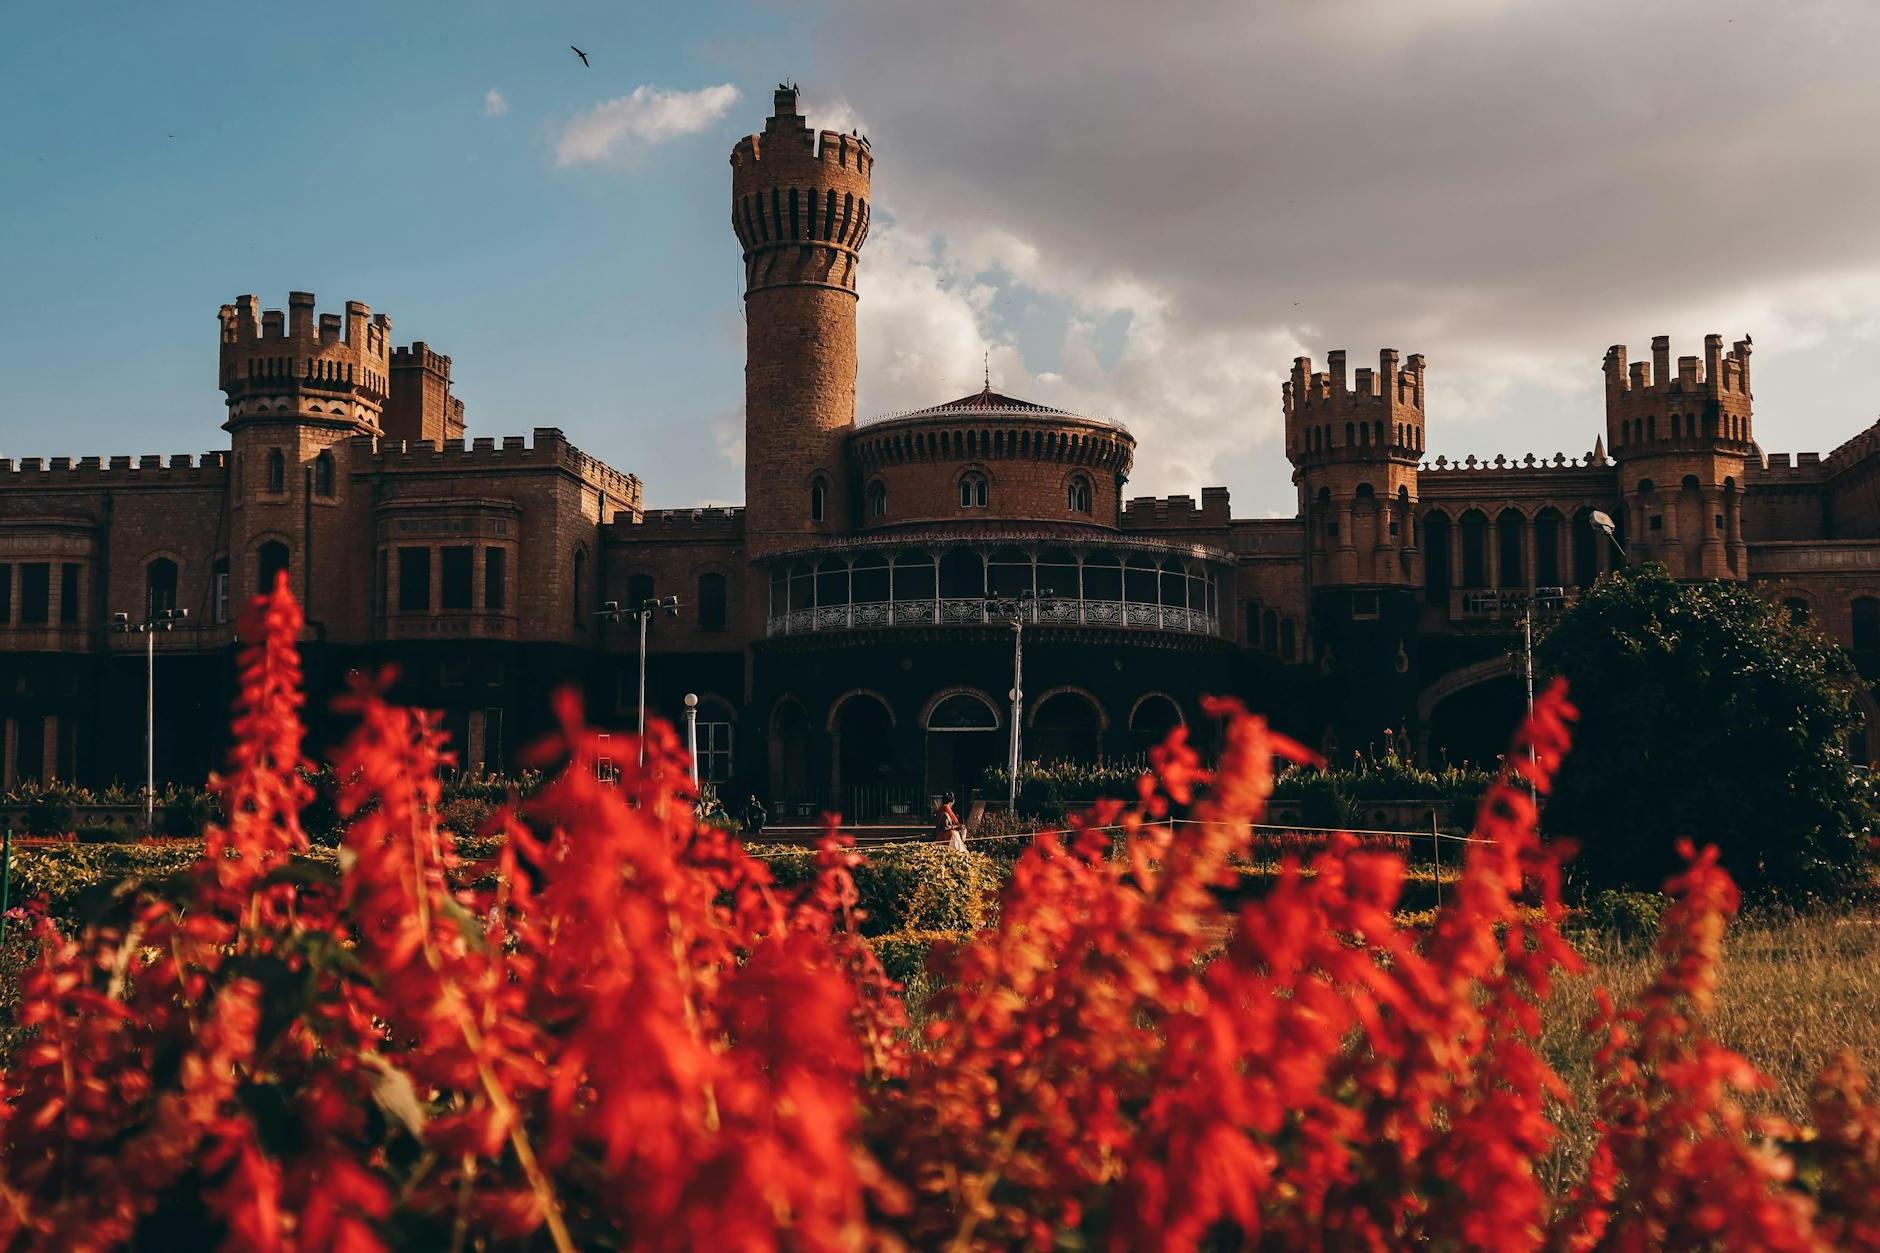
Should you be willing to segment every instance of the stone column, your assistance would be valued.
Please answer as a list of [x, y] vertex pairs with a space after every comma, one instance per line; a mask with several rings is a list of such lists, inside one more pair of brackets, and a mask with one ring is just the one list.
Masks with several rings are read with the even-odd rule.
[[42, 721], [42, 782], [51, 783], [60, 778], [58, 755], [59, 729], [60, 716], [56, 714], [47, 714]]
[[1535, 522], [1530, 519], [1524, 523], [1523, 532], [1524, 577], [1526, 589], [1532, 594], [1537, 585], [1537, 568], [1538, 538]]
[[1348, 583], [1356, 579], [1356, 553], [1355, 538], [1352, 533], [1353, 514], [1352, 503], [1348, 498], [1337, 503], [1338, 539], [1334, 568], [1338, 581]]
[[1723, 533], [1717, 524], [1723, 512], [1722, 488], [1704, 488], [1700, 494], [1702, 509], [1702, 539], [1699, 551], [1700, 573], [1707, 578], [1721, 578], [1726, 572], [1725, 564], [1727, 559]]
[[1488, 519], [1484, 531], [1486, 575], [1487, 587], [1492, 590], [1500, 590], [1501, 560], [1499, 515]]

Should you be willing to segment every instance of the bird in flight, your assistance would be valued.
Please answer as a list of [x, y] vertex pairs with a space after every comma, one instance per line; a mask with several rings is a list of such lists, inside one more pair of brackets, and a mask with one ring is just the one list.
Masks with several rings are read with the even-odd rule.
[[570, 45], [571, 50], [580, 58], [584, 66], [591, 67], [589, 60], [588, 54], [577, 47]]

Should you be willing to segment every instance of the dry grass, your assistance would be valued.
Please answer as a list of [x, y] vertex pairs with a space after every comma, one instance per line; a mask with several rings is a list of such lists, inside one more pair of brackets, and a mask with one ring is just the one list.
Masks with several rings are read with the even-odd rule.
[[[1775, 1087], [1757, 1101], [1757, 1109], [1805, 1121], [1810, 1085], [1829, 1058], [1843, 1049], [1854, 1051], [1869, 1074], [1880, 1074], [1880, 918], [1871, 913], [1840, 915], [1823, 913], [1796, 917], [1745, 919], [1731, 929], [1716, 1010], [1707, 1029], [1722, 1044], [1742, 1054], [1771, 1078]], [[1563, 980], [1550, 1000], [1542, 1046], [1575, 1098], [1574, 1107], [1557, 1112], [1564, 1137], [1546, 1168], [1551, 1178], [1577, 1178], [1593, 1144], [1592, 1109], [1598, 1092], [1591, 1058], [1597, 1044], [1583, 1029], [1596, 1010], [1593, 988], [1602, 983], [1623, 1006], [1659, 968], [1648, 942], [1595, 933], [1573, 937], [1588, 966], [1586, 973]]]

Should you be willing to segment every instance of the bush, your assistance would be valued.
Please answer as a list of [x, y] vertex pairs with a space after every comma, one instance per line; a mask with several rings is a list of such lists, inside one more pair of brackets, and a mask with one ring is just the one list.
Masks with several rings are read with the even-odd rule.
[[36, 797], [28, 806], [25, 816], [25, 825], [28, 833], [37, 836], [49, 836], [66, 834], [72, 830], [76, 815], [76, 807], [68, 798], [59, 794], [49, 794]]
[[1662, 893], [1609, 889], [1603, 889], [1590, 893], [1574, 921], [1588, 930], [1610, 933], [1626, 940], [1638, 940], [1656, 935], [1662, 923], [1664, 912], [1670, 902]]
[[465, 839], [479, 834], [485, 825], [494, 815], [498, 807], [497, 803], [480, 797], [468, 795], [458, 795], [442, 801], [439, 812], [439, 824], [459, 839]]
[[[939, 931], [975, 931], [989, 924], [995, 914], [995, 898], [1003, 879], [1003, 870], [996, 860], [974, 851], [958, 852], [941, 843], [884, 845], [863, 851], [864, 862], [852, 872], [864, 917], [860, 929], [870, 937], [891, 933]], [[769, 866], [774, 881], [782, 887], [796, 887], [811, 881], [816, 873], [814, 850], [762, 846], [750, 852]]]

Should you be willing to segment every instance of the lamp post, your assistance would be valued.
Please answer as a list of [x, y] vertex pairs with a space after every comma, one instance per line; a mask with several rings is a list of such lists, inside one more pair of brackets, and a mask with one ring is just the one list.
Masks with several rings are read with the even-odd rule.
[[152, 832], [154, 825], [154, 641], [157, 631], [169, 632], [188, 617], [187, 609], [151, 609], [143, 621], [133, 623], [128, 614], [120, 612], [112, 615], [109, 625], [111, 632], [120, 634], [141, 633], [146, 636], [146, 780], [144, 813], [146, 832]]
[[[1531, 593], [1518, 591], [1476, 593], [1465, 599], [1465, 608], [1472, 606], [1479, 611], [1484, 610], [1497, 615], [1504, 608], [1518, 611], [1522, 635], [1523, 667], [1526, 712], [1531, 721], [1534, 710], [1534, 664], [1532, 622], [1535, 610], [1552, 611], [1564, 606], [1566, 599], [1565, 589], [1557, 586], [1536, 587]], [[1592, 520], [1596, 528], [1604, 514], [1594, 513]], [[1534, 750], [1530, 747], [1530, 760], [1534, 760]]]
[[695, 693], [687, 692], [684, 697], [685, 714], [687, 726], [687, 737], [691, 776], [694, 792], [698, 792], [700, 785], [700, 775], [697, 733], [697, 707], [700, 700]]
[[1603, 511], [1595, 510], [1590, 513], [1588, 520], [1591, 526], [1605, 535], [1619, 554], [1622, 562], [1629, 562], [1629, 558], [1616, 537], [1616, 525], [1613, 519]]
[[608, 623], [631, 619], [638, 622], [638, 701], [639, 765], [644, 766], [646, 722], [646, 661], [648, 626], [653, 616], [662, 611], [668, 616], [677, 617], [680, 602], [675, 595], [662, 598], [654, 597], [642, 599], [637, 605], [624, 606], [619, 601], [606, 601], [597, 616]]
[[1021, 728], [1023, 701], [1022, 676], [1023, 631], [1027, 617], [1034, 616], [1038, 609], [1054, 606], [1055, 599], [1050, 589], [1043, 588], [1013, 596], [988, 598], [985, 605], [988, 618], [1008, 621], [1013, 628], [1013, 683], [1009, 691], [1010, 703], [1008, 749], [1008, 808], [1015, 816], [1021, 753]]

